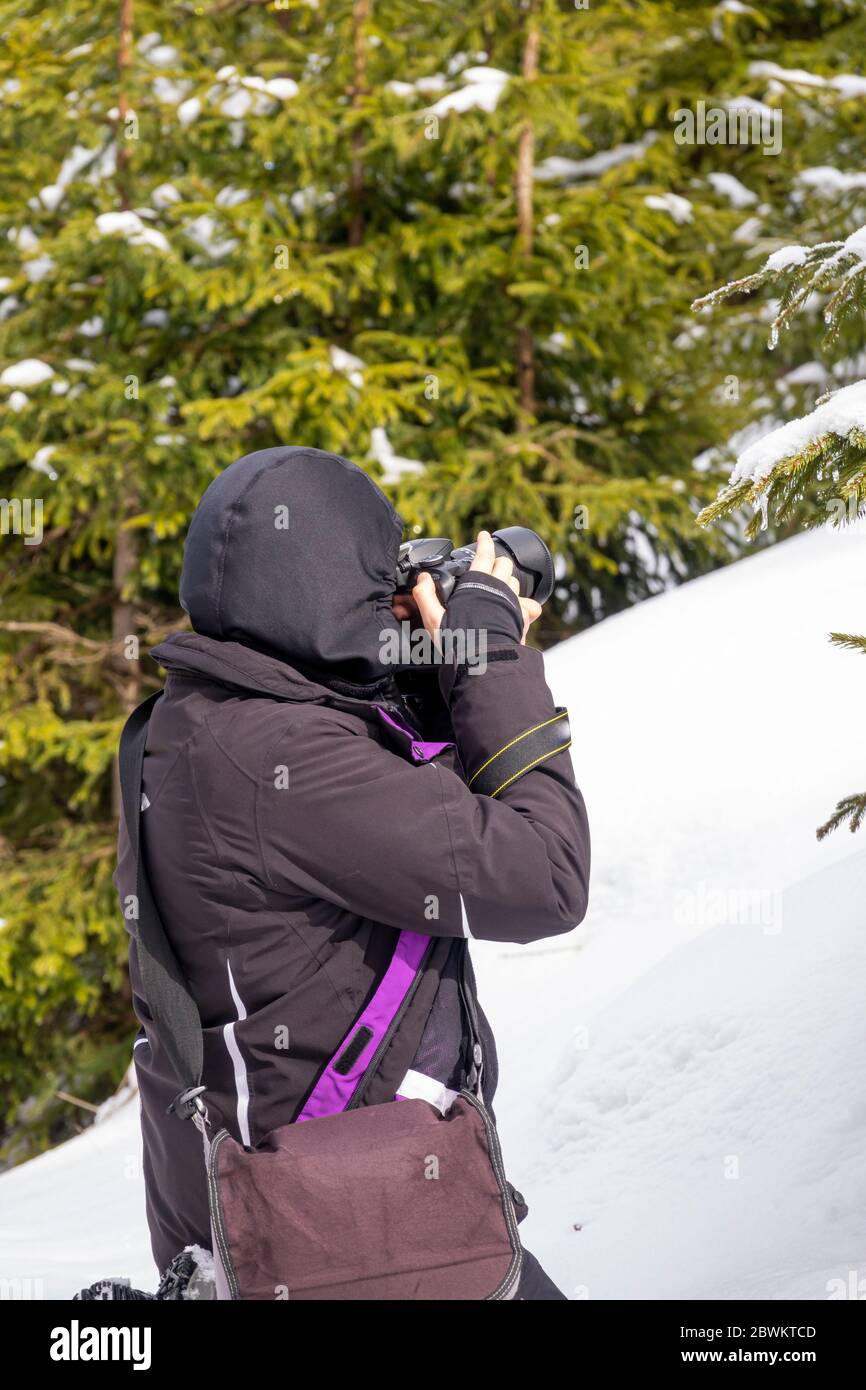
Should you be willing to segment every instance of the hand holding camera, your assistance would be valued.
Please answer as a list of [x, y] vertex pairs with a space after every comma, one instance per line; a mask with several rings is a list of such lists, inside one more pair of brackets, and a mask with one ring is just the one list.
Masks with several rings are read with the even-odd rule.
[[[399, 587], [393, 604], [396, 617], [403, 619], [411, 616], [411, 601], [413, 601], [420, 619], [429, 635], [435, 640], [445, 618], [445, 606], [440, 595], [443, 588], [447, 589], [446, 600], [453, 591], [454, 585], [460, 573], [473, 572], [489, 575], [507, 584], [517, 597], [523, 616], [523, 640], [524, 644], [529, 627], [539, 616], [542, 610], [541, 602], [522, 591], [521, 579], [514, 573], [515, 561], [501, 546], [499, 554], [492, 534], [481, 530], [475, 546], [462, 548], [471, 557], [470, 564], [461, 566], [459, 572], [446, 575], [444, 584], [433, 568], [414, 567], [407, 576], [412, 585], [411, 590]], [[550, 588], [543, 585], [532, 587], [549, 597]], [[415, 543], [411, 542], [401, 549], [401, 558]], [[460, 557], [462, 552], [451, 552], [451, 556]], [[531, 587], [524, 577], [526, 588]], [[417, 545], [429, 545], [427, 541]]]

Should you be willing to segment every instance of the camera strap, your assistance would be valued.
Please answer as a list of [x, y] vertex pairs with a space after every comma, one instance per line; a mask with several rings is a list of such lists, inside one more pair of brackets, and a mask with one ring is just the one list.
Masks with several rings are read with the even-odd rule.
[[555, 715], [551, 718], [533, 726], [519, 734], [486, 760], [468, 779], [468, 786], [475, 793], [495, 797], [525, 773], [536, 767], [569, 747], [572, 742], [567, 708], [557, 707]]

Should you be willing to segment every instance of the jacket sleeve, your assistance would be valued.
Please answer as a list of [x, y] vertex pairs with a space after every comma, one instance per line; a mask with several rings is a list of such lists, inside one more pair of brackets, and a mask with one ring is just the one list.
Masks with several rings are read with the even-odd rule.
[[[268, 882], [275, 891], [310, 892], [352, 913], [396, 927], [436, 935], [527, 942], [566, 932], [582, 921], [587, 905], [590, 852], [586, 813], [566, 748], [522, 774], [495, 797], [475, 794], [456, 773], [433, 762], [414, 766], [335, 716], [320, 712], [314, 729], [291, 725], [274, 750], [273, 761], [287, 768], [287, 789], [271, 789], [271, 778], [261, 778], [258, 800], [258, 830]], [[499, 634], [491, 621], [491, 639], [484, 668], [452, 667], [444, 671], [441, 685], [450, 705], [456, 744], [467, 776], [524, 731], [555, 717], [555, 707], [544, 678], [542, 654], [519, 645], [506, 619]], [[448, 618], [478, 613], [478, 594], [467, 593], [461, 603], [449, 602]], [[497, 580], [482, 598], [489, 605], [495, 586], [510, 594]]]

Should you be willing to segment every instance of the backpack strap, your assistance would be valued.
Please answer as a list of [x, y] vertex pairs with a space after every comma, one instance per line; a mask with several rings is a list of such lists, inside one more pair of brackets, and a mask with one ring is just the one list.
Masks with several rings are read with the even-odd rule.
[[163, 694], [160, 690], [140, 704], [129, 717], [120, 736], [119, 771], [125, 824], [136, 866], [136, 893], [130, 916], [144, 995], [158, 1037], [183, 1087], [169, 1109], [182, 1118], [189, 1118], [193, 1113], [204, 1114], [202, 1075], [203, 1043], [200, 1015], [176, 956], [166, 934], [151, 888], [141, 851], [142, 777], [149, 721], [156, 704]]

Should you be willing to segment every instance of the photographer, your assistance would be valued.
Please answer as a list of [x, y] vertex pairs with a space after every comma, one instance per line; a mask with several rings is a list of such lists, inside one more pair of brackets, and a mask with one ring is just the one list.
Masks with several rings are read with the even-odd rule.
[[[430, 574], [421, 574], [410, 596], [394, 594], [402, 525], [390, 503], [363, 471], [344, 459], [313, 449], [282, 447], [249, 454], [210, 485], [191, 521], [180, 592], [194, 631], [172, 636], [152, 653], [169, 677], [150, 719], [142, 784], [141, 851], [163, 924], [201, 1015], [208, 1114], [241, 1144], [254, 1147], [274, 1128], [314, 1116], [323, 1077], [388, 969], [401, 934], [429, 938], [405, 1002], [345, 1106], [376, 1106], [399, 1097], [423, 1099], [445, 1113], [458, 1088], [466, 1046], [457, 960], [466, 937], [522, 944], [569, 931], [583, 918], [588, 900], [589, 840], [584, 805], [573, 779], [564, 712], [555, 710], [538, 652], [523, 645], [539, 603], [518, 596], [511, 564], [482, 532], [472, 568], [458, 578], [445, 611]], [[167, 1110], [179, 1088], [145, 997], [134, 938], [129, 953], [135, 1008], [142, 1027], [134, 1052], [141, 1096], [148, 1220], [156, 1263], [162, 1271], [184, 1246], [212, 1244], [201, 1137]], [[485, 667], [444, 663], [422, 680], [403, 677], [381, 661], [383, 634], [419, 618], [432, 640], [442, 627], [484, 633]], [[487, 1107], [493, 1098], [497, 1068], [490, 1028], [480, 1011], [476, 1080]], [[530, 1255], [524, 1254], [518, 1298], [563, 1298]], [[116, 881], [123, 902], [136, 892], [136, 865], [124, 821]], [[512, 1194], [518, 1218], [526, 1212], [519, 1194]]]

